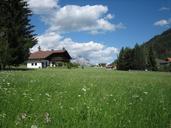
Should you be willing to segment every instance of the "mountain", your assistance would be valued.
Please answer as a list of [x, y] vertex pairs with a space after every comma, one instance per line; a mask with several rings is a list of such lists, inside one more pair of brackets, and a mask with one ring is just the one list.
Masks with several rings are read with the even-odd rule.
[[162, 59], [164, 59], [168, 57], [171, 57], [171, 28], [167, 30], [162, 33], [162, 34], [155, 36], [151, 39], [143, 44], [142, 47], [145, 47], [147, 49], [152, 46], [155, 52], [157, 58]]

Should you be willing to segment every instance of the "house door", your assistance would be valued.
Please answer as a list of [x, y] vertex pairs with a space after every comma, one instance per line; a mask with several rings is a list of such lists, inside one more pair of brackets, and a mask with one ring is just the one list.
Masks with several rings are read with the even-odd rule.
[[44, 63], [42, 61], [42, 68], [44, 68]]

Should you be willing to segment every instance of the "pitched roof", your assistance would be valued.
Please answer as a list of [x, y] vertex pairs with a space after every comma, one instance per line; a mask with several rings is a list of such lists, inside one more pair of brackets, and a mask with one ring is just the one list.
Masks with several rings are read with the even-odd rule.
[[50, 51], [38, 51], [30, 54], [29, 59], [44, 59], [51, 55], [55, 53], [63, 53], [67, 51], [65, 50], [54, 50]]

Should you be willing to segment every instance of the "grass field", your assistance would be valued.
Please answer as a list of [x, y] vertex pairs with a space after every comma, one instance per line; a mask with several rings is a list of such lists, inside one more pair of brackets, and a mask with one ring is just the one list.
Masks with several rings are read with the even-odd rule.
[[123, 72], [99, 69], [45, 69], [43, 70], [21, 71], [11, 71], [0, 72], [0, 128], [171, 128], [171, 73], [137, 72]]

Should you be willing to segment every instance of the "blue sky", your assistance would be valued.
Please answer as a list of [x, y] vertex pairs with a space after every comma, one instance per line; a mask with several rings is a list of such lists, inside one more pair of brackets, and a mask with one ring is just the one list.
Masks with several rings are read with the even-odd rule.
[[[126, 46], [133, 47], [136, 42], [140, 44], [148, 40], [154, 36], [154, 35], [159, 34], [170, 27], [171, 23], [171, 0], [57, 0], [42, 0], [40, 4], [37, 0], [28, 0], [30, 7], [33, 11], [33, 15], [31, 19], [31, 23], [35, 26], [35, 31], [38, 35], [38, 45], [42, 45], [43, 49], [48, 49], [52, 48], [57, 49], [61, 48], [62, 46], [67, 47], [74, 57], [82, 56], [83, 57], [90, 60], [93, 63], [105, 62], [109, 63], [116, 58], [118, 52], [121, 47]], [[88, 47], [92, 47], [92, 49], [88, 49]], [[32, 4], [37, 2], [37, 5]], [[78, 17], [74, 16], [78, 14]], [[94, 61], [95, 58], [98, 61]], [[68, 16], [68, 19], [65, 17]]]

